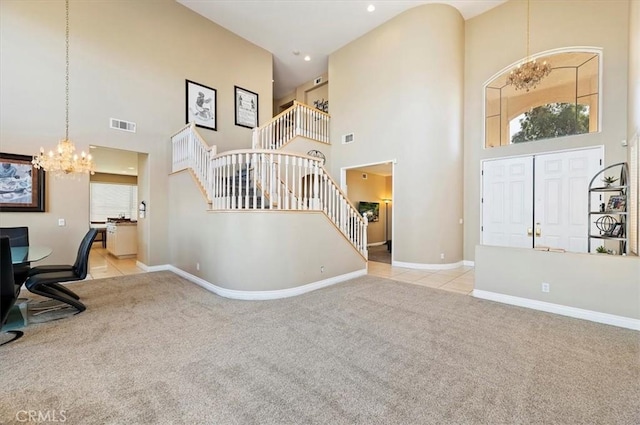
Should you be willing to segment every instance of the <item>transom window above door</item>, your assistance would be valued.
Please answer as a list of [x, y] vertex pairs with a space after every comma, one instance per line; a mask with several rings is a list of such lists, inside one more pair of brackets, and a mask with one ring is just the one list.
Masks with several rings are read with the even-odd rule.
[[599, 132], [599, 98], [601, 53], [599, 49], [565, 51], [535, 58], [540, 62], [545, 61], [551, 65], [552, 71], [536, 87], [526, 91], [508, 84], [507, 79], [513, 67], [509, 68], [489, 82], [485, 87], [485, 148], [489, 148], [558, 137], [595, 132]]

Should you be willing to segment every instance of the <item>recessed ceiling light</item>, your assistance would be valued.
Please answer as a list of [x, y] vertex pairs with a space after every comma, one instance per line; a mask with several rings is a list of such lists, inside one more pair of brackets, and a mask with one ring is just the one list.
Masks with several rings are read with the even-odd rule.
[[308, 55], [307, 54], [304, 58], [305, 61], [310, 61], [311, 59], [312, 58]]
[[372, 4], [371, 4], [367, 7], [367, 11], [369, 12], [373, 12], [375, 10], [375, 6]]

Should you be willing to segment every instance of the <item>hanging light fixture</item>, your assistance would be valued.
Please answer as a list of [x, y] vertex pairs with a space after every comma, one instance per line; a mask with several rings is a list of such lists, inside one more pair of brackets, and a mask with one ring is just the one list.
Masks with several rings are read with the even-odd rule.
[[73, 143], [69, 138], [69, 0], [65, 0], [66, 18], [66, 33], [65, 37], [66, 47], [65, 95], [65, 138], [59, 142], [56, 149], [51, 150], [47, 155], [42, 147], [39, 154], [33, 157], [32, 163], [35, 168], [44, 170], [53, 173], [55, 177], [64, 176], [72, 176], [83, 173], [93, 173], [94, 166], [91, 155], [82, 151], [79, 157], [75, 152], [75, 147]]
[[507, 84], [512, 85], [517, 90], [524, 89], [528, 92], [530, 89], [534, 89], [540, 82], [544, 78], [549, 75], [552, 69], [550, 65], [544, 60], [541, 64], [534, 59], [529, 59], [530, 21], [530, 0], [527, 0], [527, 47], [525, 61], [511, 71], [507, 79]]

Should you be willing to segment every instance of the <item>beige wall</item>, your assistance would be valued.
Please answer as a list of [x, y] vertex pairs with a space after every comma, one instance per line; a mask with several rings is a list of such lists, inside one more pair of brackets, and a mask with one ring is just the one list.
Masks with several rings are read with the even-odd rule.
[[325, 73], [317, 77], [322, 78], [322, 82], [317, 85], [314, 82], [315, 78], [298, 87], [291, 93], [279, 99], [275, 99], [273, 107], [274, 116], [282, 112], [282, 108], [294, 100], [313, 107], [313, 101], [323, 99], [328, 100], [328, 73]]
[[627, 132], [629, 139], [640, 136], [640, 2], [636, 1], [631, 1], [629, 7], [629, 17], [629, 84], [628, 91], [629, 95], [628, 102], [628, 119]]
[[475, 248], [480, 239], [480, 161], [484, 159], [591, 146], [605, 145], [605, 163], [610, 164], [626, 160], [627, 150], [619, 143], [627, 137], [627, 95], [629, 27], [629, 0], [555, 1], [531, 0], [531, 53], [572, 46], [584, 46], [601, 47], [603, 51], [601, 132], [493, 148], [483, 150], [483, 85], [497, 72], [521, 59], [526, 54], [526, 2], [512, 0], [466, 22], [465, 60], [464, 193], [464, 259], [473, 261]]
[[90, 182], [114, 183], [134, 185], [137, 185], [137, 176], [105, 173], [96, 173], [90, 176]]
[[[208, 212], [204, 198], [189, 172], [181, 172], [170, 175], [168, 195], [172, 201], [170, 209], [171, 224], [170, 231], [172, 265], [222, 288], [249, 291], [261, 291], [287, 289], [366, 269], [366, 262], [322, 212], [256, 211], [228, 212]], [[200, 262], [200, 270], [195, 266]]]
[[[369, 222], [367, 230], [367, 240], [368, 244], [378, 244], [391, 239], [391, 221], [387, 222], [386, 209], [383, 199], [391, 199], [391, 193], [388, 189], [388, 180], [392, 177], [387, 177], [371, 173], [353, 170], [347, 170], [346, 174], [347, 190], [347, 195], [352, 204], [357, 208], [360, 201], [371, 202], [378, 202], [380, 206], [379, 222]], [[388, 238], [386, 235], [387, 223], [388, 225]], [[366, 179], [362, 178], [364, 173], [367, 177]], [[390, 212], [392, 206], [390, 204], [388, 208]]]
[[[459, 223], [462, 213], [462, 154], [464, 39], [464, 21], [456, 9], [442, 4], [429, 4], [411, 9], [331, 54], [329, 58], [329, 94], [331, 117], [332, 162], [331, 174], [338, 177], [342, 168], [397, 160], [394, 169], [394, 261], [422, 264], [452, 263], [462, 260], [462, 227]], [[340, 145], [341, 136], [353, 132], [356, 140], [348, 145]], [[439, 259], [442, 252], [446, 259]]]
[[[234, 125], [233, 86], [237, 85], [259, 93], [260, 118], [264, 122], [272, 115], [272, 55], [171, 0], [118, 2], [114, 1], [71, 1], [70, 5], [71, 34], [70, 51], [70, 136], [79, 150], [87, 150], [90, 144], [139, 152], [149, 155], [139, 163], [139, 195], [147, 201], [149, 214], [139, 227], [139, 259], [150, 266], [169, 263], [167, 230], [169, 201], [166, 190], [170, 168], [170, 136], [185, 124], [185, 78], [217, 89], [218, 131], [200, 130], [208, 144], [217, 144], [218, 151], [251, 147], [251, 130]], [[0, 151], [31, 155], [41, 147], [52, 148], [64, 134], [64, 1], [1, 0], [0, 8]], [[88, 227], [89, 190], [87, 177], [79, 181], [57, 180], [47, 177], [47, 209], [45, 213], [1, 213], [0, 226], [28, 225], [32, 242], [52, 246], [53, 252], [46, 262], [72, 262], [75, 256], [78, 244]], [[111, 117], [137, 122], [137, 133], [129, 133], [108, 129]], [[67, 219], [67, 227], [57, 227], [57, 218]]]
[[[602, 254], [561, 253], [538, 251], [530, 249], [511, 248], [488, 246], [476, 246], [475, 289], [533, 300], [540, 301], [636, 319], [640, 319], [640, 262], [637, 258]], [[541, 289], [542, 282], [549, 283], [551, 290], [544, 294]]]

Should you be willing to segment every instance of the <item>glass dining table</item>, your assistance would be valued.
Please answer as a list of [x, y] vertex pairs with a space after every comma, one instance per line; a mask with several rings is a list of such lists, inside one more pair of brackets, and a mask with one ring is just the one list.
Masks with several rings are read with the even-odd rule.
[[35, 245], [29, 246], [11, 246], [12, 264], [15, 265], [38, 261], [43, 259], [47, 257], [52, 253], [52, 249], [50, 247]]

